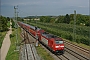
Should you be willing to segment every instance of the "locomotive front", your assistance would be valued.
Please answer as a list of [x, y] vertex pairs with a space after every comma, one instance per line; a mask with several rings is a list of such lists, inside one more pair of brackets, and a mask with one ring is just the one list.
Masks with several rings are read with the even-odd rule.
[[63, 54], [64, 52], [64, 42], [61, 38], [57, 38], [53, 41], [55, 42], [54, 49], [55, 53], [59, 54]]

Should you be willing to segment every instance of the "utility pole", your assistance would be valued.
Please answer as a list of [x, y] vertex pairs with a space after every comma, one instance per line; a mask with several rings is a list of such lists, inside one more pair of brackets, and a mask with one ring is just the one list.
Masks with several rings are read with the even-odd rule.
[[17, 17], [16, 21], [17, 25], [17, 33], [16, 31], [17, 35], [17, 45], [18, 43], [18, 22], [17, 24], [18, 18], [18, 13], [20, 12], [17, 12]]
[[[89, 24], [90, 22], [90, 0], [89, 1]], [[90, 45], [90, 28], [89, 29], [89, 47]], [[89, 58], [90, 56], [90, 48], [89, 50]], [[90, 26], [90, 24], [88, 25]], [[90, 58], [88, 59], [90, 60]]]
[[74, 10], [74, 22], [73, 33], [73, 41], [76, 41], [76, 10]]
[[1, 0], [0, 1], [0, 17], [1, 15]]
[[[15, 18], [14, 17], [15, 26], [16, 30], [15, 28], [16, 34], [16, 40], [15, 44], [16, 42], [16, 47], [19, 47], [18, 46], [18, 33], [17, 29], [18, 29], [17, 21], [18, 13], [17, 12], [18, 6], [14, 6]], [[16, 49], [17, 49], [18, 48], [16, 48]]]

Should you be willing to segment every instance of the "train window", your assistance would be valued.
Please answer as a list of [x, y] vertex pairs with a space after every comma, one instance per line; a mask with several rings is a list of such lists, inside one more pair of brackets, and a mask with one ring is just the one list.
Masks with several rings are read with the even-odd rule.
[[48, 32], [44, 32], [43, 34], [50, 34]]
[[63, 41], [58, 40], [54, 41], [57, 43], [55, 44], [63, 44]]

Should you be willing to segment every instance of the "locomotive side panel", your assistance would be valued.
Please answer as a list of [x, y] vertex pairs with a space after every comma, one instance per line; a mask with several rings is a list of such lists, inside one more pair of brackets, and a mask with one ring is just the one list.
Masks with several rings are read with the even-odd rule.
[[48, 45], [48, 40], [46, 38], [42, 37], [41, 36], [41, 41], [46, 45]]

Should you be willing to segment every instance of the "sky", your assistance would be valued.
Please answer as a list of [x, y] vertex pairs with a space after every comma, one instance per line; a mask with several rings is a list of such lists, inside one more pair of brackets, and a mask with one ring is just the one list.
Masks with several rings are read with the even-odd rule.
[[[8, 17], [14, 17], [15, 13], [14, 12], [14, 7], [15, 5], [17, 9], [18, 8], [17, 10], [18, 14], [18, 16], [22, 17], [31, 16], [37, 16], [35, 15], [40, 16], [44, 15], [45, 17], [45, 15], [52, 16], [64, 15], [69, 14], [73, 14], [75, 9], [76, 11], [76, 13], [79, 14], [89, 15], [89, 6], [90, 8], [89, 4], [89, 0], [1, 0], [1, 6], [0, 4], [1, 10], [1, 15]], [[18, 7], [16, 6], [18, 5]]]

